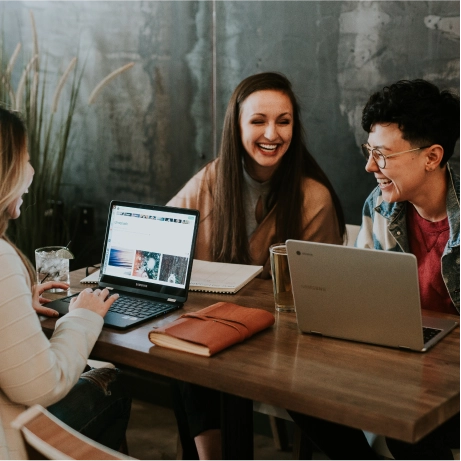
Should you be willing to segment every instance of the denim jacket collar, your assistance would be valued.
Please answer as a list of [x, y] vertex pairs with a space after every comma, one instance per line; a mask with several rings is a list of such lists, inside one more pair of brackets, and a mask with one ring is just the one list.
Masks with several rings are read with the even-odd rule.
[[[448, 180], [448, 187], [446, 203], [447, 209], [447, 213], [450, 229], [450, 235], [447, 243], [447, 247], [452, 248], [460, 245], [460, 215], [459, 192], [460, 188], [459, 177], [455, 174], [449, 164], [447, 164]], [[400, 202], [390, 203], [382, 201], [374, 210], [389, 221], [389, 230], [391, 231], [397, 226], [403, 227], [403, 229], [406, 229], [405, 219], [407, 202]]]

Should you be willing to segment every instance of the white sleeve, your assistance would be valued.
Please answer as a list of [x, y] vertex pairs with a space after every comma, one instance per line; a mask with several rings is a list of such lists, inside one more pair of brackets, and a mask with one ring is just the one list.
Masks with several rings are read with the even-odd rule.
[[32, 298], [30, 288], [26, 278], [26, 271], [19, 257], [10, 245], [3, 241], [0, 247], [0, 388], [11, 401], [29, 406], [37, 403], [46, 407], [62, 399], [77, 381], [85, 366], [86, 361], [103, 326], [103, 319], [98, 314], [84, 309], [77, 309], [68, 314], [57, 322], [55, 332], [49, 342], [42, 330], [38, 317], [32, 306]]

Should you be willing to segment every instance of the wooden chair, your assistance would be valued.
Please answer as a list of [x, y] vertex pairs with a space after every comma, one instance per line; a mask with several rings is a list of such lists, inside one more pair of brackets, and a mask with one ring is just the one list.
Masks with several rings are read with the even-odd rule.
[[114, 460], [135, 459], [108, 448], [94, 441], [83, 435], [66, 425], [40, 405], [35, 405], [22, 412], [12, 423], [12, 427], [20, 431], [24, 441], [29, 459], [65, 459], [90, 460], [109, 459]]

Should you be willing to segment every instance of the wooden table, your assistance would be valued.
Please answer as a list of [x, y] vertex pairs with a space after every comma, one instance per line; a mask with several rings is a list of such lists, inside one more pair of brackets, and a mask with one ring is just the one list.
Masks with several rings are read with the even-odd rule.
[[[245, 306], [263, 308], [274, 313], [271, 281], [255, 279], [235, 295], [221, 295], [191, 292], [183, 309], [126, 331], [104, 328], [92, 352], [92, 357], [217, 389], [229, 396], [242, 397], [229, 403], [235, 410], [240, 403], [245, 412], [252, 411], [247, 399], [264, 402], [324, 419], [409, 442], [417, 441], [459, 411], [460, 377], [460, 358], [459, 327], [427, 353], [410, 352], [370, 345], [300, 334], [294, 313], [276, 313], [276, 324], [247, 341], [222, 352], [211, 358], [206, 358], [153, 346], [148, 339], [148, 332], [155, 326], [165, 325], [187, 311], [194, 311], [218, 301], [229, 301]], [[71, 273], [72, 293], [88, 287], [78, 282], [85, 275], [83, 269]], [[41, 318], [44, 331], [51, 335], [56, 320]], [[233, 452], [229, 447], [227, 457], [248, 456]], [[251, 425], [239, 429], [244, 432], [251, 429]], [[425, 315], [441, 315], [424, 311]]]

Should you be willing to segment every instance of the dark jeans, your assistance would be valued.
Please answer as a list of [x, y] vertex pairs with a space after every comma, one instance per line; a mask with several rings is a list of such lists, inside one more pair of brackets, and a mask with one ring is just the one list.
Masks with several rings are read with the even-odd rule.
[[131, 408], [131, 398], [122, 387], [117, 377], [119, 370], [108, 368], [92, 369], [82, 375], [77, 383], [63, 399], [47, 408], [48, 411], [72, 428], [95, 441], [115, 450], [119, 450], [124, 439]]
[[443, 424], [415, 444], [411, 444], [388, 438], [386, 438], [386, 442], [389, 449], [395, 459], [420, 460], [453, 460], [453, 455], [451, 449], [460, 447], [460, 415], [459, 413], [448, 420]]

